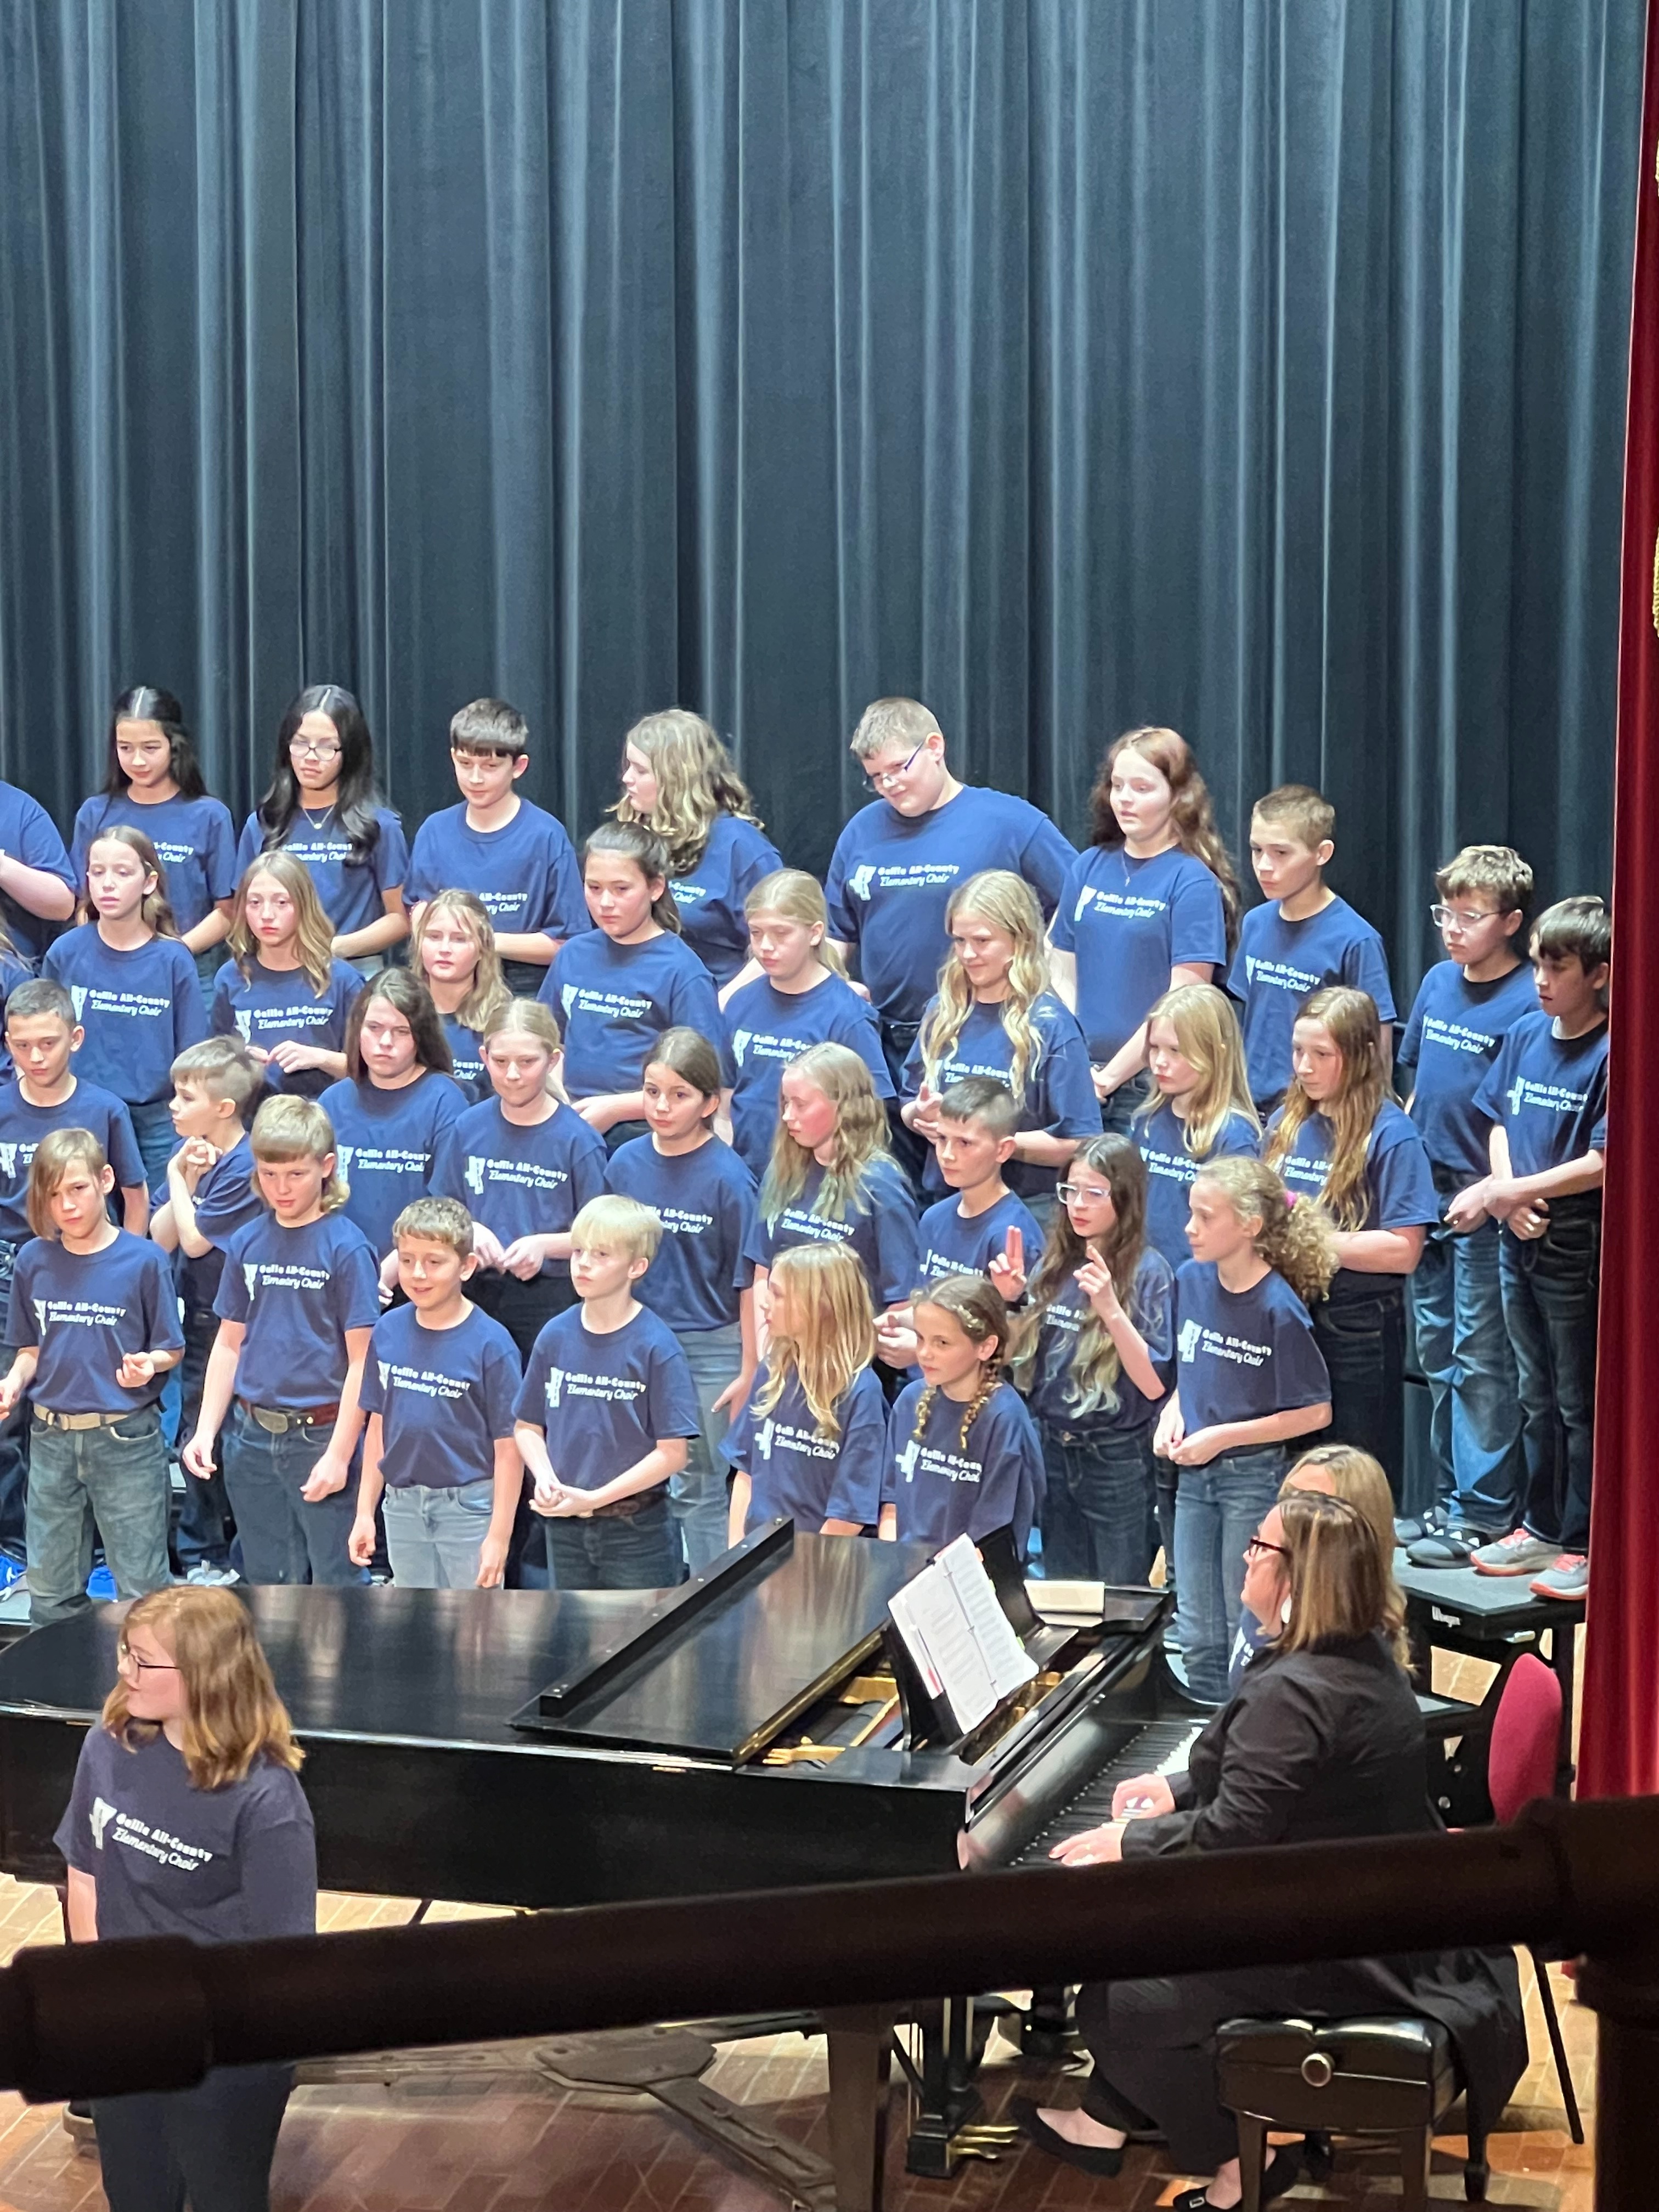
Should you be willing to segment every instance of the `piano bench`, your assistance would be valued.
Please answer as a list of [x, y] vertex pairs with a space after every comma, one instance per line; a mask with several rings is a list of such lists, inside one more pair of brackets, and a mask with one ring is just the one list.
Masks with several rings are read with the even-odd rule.
[[[1259, 2212], [1268, 2131], [1396, 2138], [1401, 2150], [1403, 2212], [1429, 2212], [1428, 2181], [1433, 2133], [1462, 2091], [1450, 2039], [1442, 2026], [1413, 2017], [1371, 2016], [1316, 2022], [1301, 2018], [1234, 2019], [1216, 2031], [1219, 2101], [1237, 2117], [1243, 2190], [1243, 2212]], [[1488, 2177], [1484, 2140], [1470, 2136], [1465, 2170], [1465, 2198], [1485, 2200]]]

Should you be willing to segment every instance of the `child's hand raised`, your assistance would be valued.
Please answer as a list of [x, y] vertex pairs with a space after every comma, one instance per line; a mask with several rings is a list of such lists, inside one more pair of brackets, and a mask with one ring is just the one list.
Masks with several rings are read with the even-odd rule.
[[924, 1080], [914, 1106], [912, 1126], [916, 1133], [932, 1141], [936, 1140], [939, 1132], [939, 1118], [940, 1108], [940, 1096]]
[[1074, 1273], [1074, 1279], [1092, 1308], [1103, 1322], [1109, 1323], [1123, 1319], [1123, 1309], [1109, 1270], [1103, 1261], [1091, 1254]]
[[123, 1358], [116, 1376], [118, 1385], [128, 1389], [138, 1389], [147, 1386], [155, 1379], [155, 1369], [153, 1355], [143, 1352], [128, 1352]]
[[1024, 1243], [1022, 1231], [1018, 1226], [1009, 1229], [1002, 1253], [990, 1261], [988, 1272], [991, 1281], [1006, 1304], [1014, 1305], [1024, 1293], [1027, 1279], [1024, 1266]]

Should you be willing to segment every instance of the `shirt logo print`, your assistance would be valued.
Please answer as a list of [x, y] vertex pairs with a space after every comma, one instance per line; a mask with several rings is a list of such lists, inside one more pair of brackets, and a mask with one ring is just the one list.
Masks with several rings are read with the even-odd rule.
[[336, 1146], [337, 1167], [338, 1175], [343, 1178], [349, 1178], [351, 1163], [356, 1146], [342, 1143]]
[[389, 1361], [377, 1358], [377, 1364], [380, 1389], [383, 1395], [388, 1390], [391, 1369]]
[[555, 1367], [549, 1370], [545, 1390], [545, 1400], [549, 1409], [556, 1410], [561, 1407], [565, 1374], [562, 1369]]
[[237, 1032], [245, 1043], [251, 1041], [252, 1018], [251, 1011], [243, 1010], [235, 1012], [234, 1018]]
[[1510, 1088], [1507, 1095], [1511, 1115], [1518, 1115], [1525, 1100], [1526, 1088], [1524, 1079], [1518, 1078]]
[[42, 1297], [30, 1300], [35, 1312], [38, 1334], [44, 1334], [48, 1322], [49, 1302]]
[[88, 994], [88, 987], [79, 985], [71, 985], [70, 991], [75, 1019], [77, 1024], [81, 1022]]
[[104, 1834], [108, 1823], [115, 1815], [117, 1808], [100, 1796], [95, 1796], [88, 1816], [94, 1847], [100, 1850], [104, 1848]]
[[769, 1417], [763, 1424], [756, 1437], [756, 1451], [769, 1462], [772, 1453], [775, 1424]]
[[257, 1263], [243, 1263], [246, 1294], [251, 1302], [257, 1290], [258, 1271]]
[[861, 901], [868, 901], [875, 871], [873, 866], [861, 866], [854, 871], [848, 885], [851, 896]]
[[10, 1180], [15, 1174], [18, 1145], [15, 1142], [0, 1142], [0, 1174]]
[[1195, 1356], [1201, 1334], [1200, 1325], [1195, 1322], [1188, 1321], [1182, 1324], [1178, 1337], [1178, 1358], [1181, 1364], [1190, 1364]]
[[743, 1029], [734, 1032], [732, 1044], [734, 1056], [740, 1067], [744, 1064], [747, 1049], [752, 1040], [752, 1033]]
[[572, 1012], [573, 1007], [579, 994], [577, 987], [574, 985], [567, 985], [562, 988], [561, 999], [564, 1012], [568, 1021]]
[[479, 1156], [467, 1156], [465, 1176], [465, 1186], [477, 1195], [483, 1195], [485, 1179], [485, 1160]]
[[902, 1474], [907, 1483], [913, 1482], [919, 1454], [919, 1444], [913, 1437], [896, 1458], [896, 1468]]

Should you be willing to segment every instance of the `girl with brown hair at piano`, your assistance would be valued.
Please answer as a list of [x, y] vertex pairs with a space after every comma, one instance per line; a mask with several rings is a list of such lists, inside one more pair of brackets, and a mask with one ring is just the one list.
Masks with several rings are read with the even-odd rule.
[[763, 1368], [722, 1448], [733, 1469], [727, 1541], [738, 1544], [749, 1528], [781, 1516], [821, 1534], [859, 1535], [878, 1523], [886, 1462], [887, 1413], [884, 1395], [873, 1370], [875, 1334], [869, 1285], [862, 1267], [848, 1247], [829, 1244], [795, 1247], [780, 1254], [770, 1280], [771, 1322]]
[[[1305, 1489], [1272, 1506], [1245, 1551], [1245, 1603], [1274, 1631], [1232, 1698], [1195, 1740], [1185, 1773], [1143, 1775], [1117, 1784], [1111, 1821], [1056, 1845], [1053, 1856], [1068, 1866], [1329, 1839], [1417, 1834], [1439, 1826], [1427, 1796], [1424, 1721], [1391, 1644], [1388, 1589], [1375, 1528], [1357, 1504]], [[1161, 2130], [1175, 2170], [1212, 2178], [1170, 2200], [1184, 2212], [1223, 2212], [1243, 2200], [1236, 2121], [1218, 2100], [1213, 2038], [1219, 2023], [1239, 2015], [1348, 2016], [1389, 2013], [1424, 2015], [1449, 2031], [1468, 2097], [1471, 2133], [1494, 2125], [1528, 2059], [1513, 1953], [1458, 1950], [1084, 1985], [1078, 2001], [1079, 2027], [1095, 2064], [1079, 2106], [1047, 2109], [1015, 2100], [1023, 2132], [1050, 2154], [1096, 2176], [1116, 2174], [1129, 2134]], [[1299, 2148], [1279, 2151], [1268, 2167], [1263, 2197], [1281, 2196], [1297, 2179]]]
[[[128, 1611], [117, 1641], [117, 1681], [82, 1744], [70, 1802], [54, 1838], [68, 1865], [67, 1922], [71, 1942], [170, 1936], [207, 1944], [314, 1934], [317, 1879], [313, 1817], [296, 1775], [302, 1759], [246, 1607], [230, 1589], [178, 1585], [141, 1597]], [[216, 2067], [193, 2088], [95, 2099], [92, 2109], [110, 2212], [157, 2212], [190, 2202], [195, 2212], [267, 2212], [271, 2162], [294, 2074], [289, 2065]]]

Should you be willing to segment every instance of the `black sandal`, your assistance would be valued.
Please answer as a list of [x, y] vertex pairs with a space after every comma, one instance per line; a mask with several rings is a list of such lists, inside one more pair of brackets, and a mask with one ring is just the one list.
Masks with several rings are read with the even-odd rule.
[[1114, 2178], [1121, 2172], [1124, 2154], [1122, 2148], [1093, 2147], [1075, 2143], [1054, 2130], [1042, 2118], [1034, 2100], [1016, 2096], [1007, 2107], [1024, 2139], [1045, 2153], [1086, 2173], [1103, 2178]]
[[[1303, 2166], [1302, 2148], [1299, 2144], [1284, 2147], [1275, 2152], [1264, 2172], [1260, 2198], [1263, 2203], [1284, 2195], [1295, 2185]], [[1220, 2212], [1207, 2195], [1207, 2184], [1181, 2193], [1170, 2201], [1169, 2212]]]

